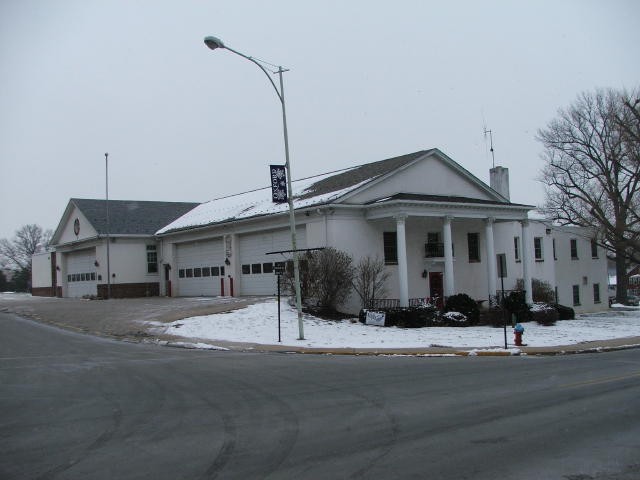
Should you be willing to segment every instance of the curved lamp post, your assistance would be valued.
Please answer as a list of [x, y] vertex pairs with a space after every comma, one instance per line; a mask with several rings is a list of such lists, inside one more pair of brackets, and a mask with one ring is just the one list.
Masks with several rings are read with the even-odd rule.
[[264, 67], [257, 61], [253, 58], [226, 46], [221, 40], [213, 36], [207, 36], [204, 40], [205, 45], [212, 50], [219, 49], [225, 49], [233, 53], [250, 61], [259, 67], [266, 76], [273, 87], [280, 101], [282, 109], [285, 155], [285, 167], [287, 179], [288, 197], [291, 237], [291, 241], [293, 253], [294, 273], [294, 279], [299, 332], [299, 340], [304, 340], [304, 334], [302, 317], [299, 264], [297, 249], [295, 218], [293, 200], [292, 180], [289, 156], [288, 137], [284, 92], [283, 78], [282, 73], [288, 71], [279, 65], [278, 68], [280, 89], [278, 89], [272, 78]]

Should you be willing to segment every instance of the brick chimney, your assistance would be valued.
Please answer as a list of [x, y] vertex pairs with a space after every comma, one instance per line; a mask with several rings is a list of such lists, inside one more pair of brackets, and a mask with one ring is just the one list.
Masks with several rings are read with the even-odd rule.
[[497, 166], [490, 169], [490, 187], [508, 200], [510, 200], [509, 185], [509, 173], [508, 168]]

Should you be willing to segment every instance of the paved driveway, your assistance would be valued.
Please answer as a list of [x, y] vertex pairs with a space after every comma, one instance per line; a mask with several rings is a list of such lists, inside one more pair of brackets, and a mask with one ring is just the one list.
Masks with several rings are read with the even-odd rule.
[[164, 323], [195, 316], [219, 313], [245, 307], [246, 305], [261, 301], [266, 297], [196, 297], [182, 298], [152, 297], [127, 299], [93, 300], [62, 298], [34, 297], [24, 294], [0, 294], [0, 311], [17, 315], [75, 331], [122, 339], [139, 340], [151, 337], [169, 341], [175, 337], [157, 334], [146, 322], [151, 321]]

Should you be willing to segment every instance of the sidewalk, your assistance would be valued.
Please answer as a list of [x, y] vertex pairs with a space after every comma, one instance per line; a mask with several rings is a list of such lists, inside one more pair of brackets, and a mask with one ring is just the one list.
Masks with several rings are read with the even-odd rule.
[[[351, 327], [370, 336], [375, 344], [356, 348], [341, 346], [316, 346], [313, 342], [290, 340], [297, 337], [297, 331], [291, 323], [287, 337], [278, 345], [274, 326], [273, 312], [260, 312], [260, 320], [269, 322], [269, 335], [265, 336], [254, 324], [254, 331], [247, 327], [247, 322], [256, 319], [246, 318], [252, 306], [263, 304], [271, 308], [264, 297], [171, 298], [161, 297], [103, 300], [62, 299], [16, 294], [0, 294], [0, 312], [9, 313], [78, 332], [135, 342], [155, 343], [168, 346], [187, 348], [224, 349], [257, 352], [287, 352], [341, 355], [420, 355], [424, 356], [513, 355], [551, 355], [609, 351], [640, 347], [640, 335], [602, 340], [577, 342], [568, 345], [534, 346], [535, 337], [525, 335], [525, 342], [531, 341], [531, 346], [514, 347], [512, 331], [508, 329], [508, 349], [497, 347], [502, 330], [488, 327], [455, 328], [457, 336], [474, 335], [470, 328], [480, 328], [492, 335], [492, 341], [484, 346], [462, 347], [434, 345], [419, 338], [427, 329], [403, 330], [413, 343], [424, 347], [408, 345], [385, 347], [393, 330], [379, 327], [349, 325], [348, 321], [332, 323], [323, 322], [326, 330], [345, 332]], [[206, 335], [187, 327], [199, 320], [219, 321], [213, 327], [215, 333]], [[247, 330], [247, 338], [234, 341], [225, 338], [224, 321], [234, 330]], [[317, 319], [305, 320], [310, 331], [310, 338], [319, 336]], [[208, 318], [192, 318], [221, 313], [228, 313]], [[438, 327], [429, 331], [434, 335], [443, 331]], [[327, 345], [341, 345], [327, 340]], [[604, 332], [608, 325], [604, 321], [602, 327]], [[564, 321], [570, 326], [572, 321]], [[230, 315], [234, 310], [238, 314]]]

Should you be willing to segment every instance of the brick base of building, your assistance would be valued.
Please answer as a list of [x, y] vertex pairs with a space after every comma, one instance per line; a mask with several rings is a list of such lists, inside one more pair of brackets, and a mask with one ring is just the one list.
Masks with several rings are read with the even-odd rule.
[[[159, 282], [152, 282], [150, 283], [138, 283], [116, 284], [111, 284], [111, 298], [131, 298], [142, 297], [159, 296]], [[107, 284], [97, 284], [97, 293], [99, 298], [107, 298], [108, 294], [108, 288]]]
[[56, 291], [55, 287], [35, 287], [37, 288], [32, 288], [31, 291], [32, 296], [49, 297], [55, 297], [56, 295]]

